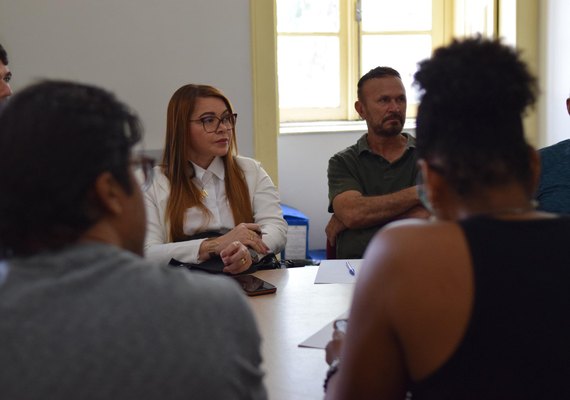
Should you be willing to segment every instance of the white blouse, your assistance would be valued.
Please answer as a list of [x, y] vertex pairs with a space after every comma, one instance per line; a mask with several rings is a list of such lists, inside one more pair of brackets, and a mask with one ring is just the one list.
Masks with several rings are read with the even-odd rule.
[[[152, 185], [145, 193], [145, 199], [147, 218], [147, 230], [145, 244], [145, 253], [146, 257], [166, 266], [172, 257], [179, 261], [198, 264], [199, 247], [204, 239], [199, 239], [173, 243], [167, 243], [169, 228], [166, 223], [165, 212], [170, 190], [170, 182], [158, 165], [154, 170], [154, 177]], [[280, 252], [285, 246], [287, 230], [287, 223], [283, 218], [279, 194], [270, 178], [258, 161], [250, 158], [238, 156], [237, 161], [244, 173], [252, 205], [254, 222], [260, 225], [263, 232], [263, 242], [275, 253]], [[195, 172], [194, 182], [204, 193], [204, 203], [212, 215], [208, 216], [197, 207], [189, 208], [184, 215], [183, 228], [184, 233], [190, 236], [200, 232], [210, 231], [227, 232], [236, 226], [229, 206], [224, 183], [225, 175], [223, 160], [217, 156], [206, 170], [194, 164]]]

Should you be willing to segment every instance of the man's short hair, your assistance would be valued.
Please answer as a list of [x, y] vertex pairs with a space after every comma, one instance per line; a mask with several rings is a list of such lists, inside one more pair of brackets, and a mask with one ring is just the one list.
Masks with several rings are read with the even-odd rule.
[[8, 65], [8, 56], [6, 51], [2, 45], [0, 43], [0, 62], [5, 65]]
[[0, 198], [0, 248], [6, 249], [10, 255], [29, 255], [46, 250], [55, 250], [71, 243], [103, 216], [102, 210], [93, 195], [93, 184], [101, 173], [108, 171], [129, 194], [133, 189], [129, 168], [131, 147], [141, 139], [141, 130], [138, 118], [111, 93], [93, 86], [63, 81], [45, 81], [24, 89], [15, 95], [0, 115], [0, 181], [2, 185], [2, 194]]
[[386, 77], [395, 77], [401, 79], [399, 72], [394, 69], [390, 67], [383, 66], [379, 66], [371, 70], [361, 77], [358, 82], [357, 89], [357, 95], [359, 100], [361, 100], [362, 92], [362, 88], [365, 82], [372, 79], [376, 79]]

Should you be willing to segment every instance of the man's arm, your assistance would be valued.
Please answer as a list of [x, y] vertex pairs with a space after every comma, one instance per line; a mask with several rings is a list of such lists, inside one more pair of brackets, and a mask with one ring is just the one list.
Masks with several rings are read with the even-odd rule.
[[336, 216], [337, 215], [333, 214], [332, 215], [325, 229], [325, 234], [326, 232], [327, 239], [331, 246], [336, 246], [336, 239], [339, 234], [347, 228]]
[[363, 196], [359, 191], [351, 190], [339, 194], [334, 198], [332, 203], [335, 215], [347, 228], [352, 229], [364, 228], [386, 223], [393, 220], [411, 217], [422, 217], [426, 218], [430, 215], [421, 204], [417, 194], [417, 187], [413, 186], [387, 195], [369, 196]]

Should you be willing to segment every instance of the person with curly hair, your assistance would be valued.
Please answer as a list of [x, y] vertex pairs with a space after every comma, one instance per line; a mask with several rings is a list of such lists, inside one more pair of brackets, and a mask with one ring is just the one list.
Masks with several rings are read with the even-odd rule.
[[417, 121], [417, 149], [423, 181], [421, 196], [434, 215], [432, 220], [410, 220], [393, 223], [379, 232], [368, 247], [358, 278], [345, 336], [337, 330], [327, 348], [327, 360], [332, 363], [326, 379], [327, 399], [475, 399], [513, 399], [570, 398], [570, 389], [565, 381], [570, 374], [570, 325], [566, 320], [570, 309], [569, 270], [570, 248], [566, 243], [570, 234], [570, 218], [537, 211], [533, 199], [539, 171], [539, 161], [535, 150], [525, 140], [522, 119], [525, 109], [536, 101], [537, 83], [516, 51], [498, 41], [476, 37], [456, 41], [435, 51], [432, 58], [421, 62], [415, 79], [422, 92]]

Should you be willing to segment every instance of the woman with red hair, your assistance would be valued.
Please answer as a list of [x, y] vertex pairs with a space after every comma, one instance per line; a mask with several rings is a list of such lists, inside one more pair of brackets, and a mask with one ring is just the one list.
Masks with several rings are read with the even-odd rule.
[[212, 86], [189, 84], [177, 89], [168, 104], [166, 136], [162, 164], [155, 168], [155, 178], [152, 185], [145, 193], [148, 223], [145, 251], [147, 257], [167, 264], [172, 259], [187, 263], [201, 263], [214, 257], [220, 256], [225, 266], [224, 272], [237, 273], [245, 271], [261, 255], [282, 250], [286, 240], [287, 225], [282, 216], [278, 191], [265, 171], [257, 160], [237, 155], [237, 148], [235, 126], [237, 117], [228, 99], [217, 89]]

